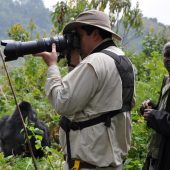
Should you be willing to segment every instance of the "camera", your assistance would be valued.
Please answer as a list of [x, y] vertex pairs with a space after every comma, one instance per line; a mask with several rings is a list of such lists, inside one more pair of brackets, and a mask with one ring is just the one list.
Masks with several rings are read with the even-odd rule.
[[[2, 46], [5, 46], [4, 50], [5, 60], [6, 61], [10, 61], [18, 59], [18, 57], [22, 57], [25, 55], [30, 54], [34, 54], [39, 53], [45, 51], [51, 52], [52, 48], [52, 44], [55, 43], [56, 45], [57, 52], [64, 53], [64, 50], [67, 49], [67, 51], [73, 49], [79, 49], [80, 47], [79, 36], [75, 33], [77, 32], [71, 32], [64, 35], [61, 35], [47, 38], [43, 38], [39, 40], [28, 41], [24, 42], [19, 41], [7, 40], [2, 40], [1, 43]], [[65, 57], [61, 55], [60, 58]]]

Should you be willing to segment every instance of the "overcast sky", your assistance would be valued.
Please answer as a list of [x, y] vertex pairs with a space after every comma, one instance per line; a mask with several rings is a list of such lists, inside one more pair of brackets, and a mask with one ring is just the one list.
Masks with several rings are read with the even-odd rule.
[[[160, 22], [167, 25], [170, 25], [170, 0], [135, 0], [131, 0], [132, 4], [134, 4], [138, 1], [139, 3], [139, 8], [141, 9], [143, 16], [151, 18], [157, 18], [158, 22]], [[58, 2], [60, 0], [43, 0], [46, 7], [50, 8]]]

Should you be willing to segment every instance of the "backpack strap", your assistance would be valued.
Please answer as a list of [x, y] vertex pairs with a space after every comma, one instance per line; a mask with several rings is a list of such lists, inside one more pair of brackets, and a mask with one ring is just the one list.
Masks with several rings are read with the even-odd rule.
[[104, 123], [106, 127], [110, 127], [111, 122], [110, 119], [119, 113], [123, 112], [121, 111], [123, 110], [116, 110], [114, 111], [110, 111], [103, 114], [99, 116], [88, 120], [77, 122], [73, 122], [69, 120], [69, 119], [64, 116], [61, 117], [59, 124], [65, 132], [72, 130], [81, 130], [87, 127], [89, 127], [103, 122]]
[[122, 110], [123, 112], [130, 111], [132, 108], [134, 104], [133, 102], [134, 90], [134, 74], [132, 64], [130, 60], [126, 57], [122, 55], [118, 55], [111, 51], [107, 50], [102, 50], [101, 52], [109, 56], [115, 60], [115, 63], [120, 76], [122, 81], [122, 95], [123, 103]]

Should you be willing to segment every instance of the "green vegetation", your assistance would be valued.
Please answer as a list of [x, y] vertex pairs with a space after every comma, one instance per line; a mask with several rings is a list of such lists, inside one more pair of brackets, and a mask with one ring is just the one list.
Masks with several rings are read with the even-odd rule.
[[[127, 56], [130, 58], [136, 69], [136, 104], [131, 113], [132, 119], [132, 143], [130, 152], [125, 163], [124, 170], [140, 170], [144, 161], [147, 151], [147, 146], [150, 135], [150, 131], [146, 126], [143, 118], [138, 113], [139, 108], [143, 100], [149, 98], [156, 102], [157, 102], [159, 95], [161, 83], [164, 75], [167, 74], [162, 61], [162, 55], [161, 50], [165, 42], [168, 41], [167, 36], [161, 32], [156, 36], [154, 29], [151, 29], [142, 40], [138, 41], [142, 46], [142, 52], [140, 53], [130, 51], [126, 51]], [[58, 126], [59, 116], [52, 107], [44, 93], [44, 88], [46, 77], [46, 65], [42, 62], [41, 58], [36, 58], [30, 55], [24, 58], [21, 66], [12, 68], [7, 65], [10, 77], [18, 102], [25, 100], [31, 103], [41, 119], [46, 122], [50, 129], [50, 133], [52, 140], [52, 148], [46, 148], [47, 156], [41, 159], [37, 159], [38, 169], [45, 170], [61, 169], [63, 161], [63, 155], [58, 144]], [[52, 15], [52, 20], [55, 29], [52, 30], [51, 34], [59, 34], [66, 22], [75, 17], [78, 13], [86, 8], [97, 8], [99, 5], [102, 10], [104, 10], [108, 1], [102, 1], [101, 4], [97, 4], [98, 1], [93, 0], [90, 5], [88, 1], [82, 0], [76, 1], [73, 4], [71, 0], [66, 3], [57, 3], [55, 9]], [[134, 12], [136, 16], [140, 17], [141, 15], [138, 10], [138, 7], [131, 9], [131, 3], [127, 0], [125, 4], [117, 3], [119, 1], [110, 0], [111, 5], [110, 8], [111, 12], [110, 14], [113, 18], [113, 26], [116, 20], [115, 16], [123, 11], [124, 13], [123, 17], [121, 21], [124, 24], [125, 30], [123, 31], [125, 36], [125, 31], [129, 32], [129, 27], [134, 29], [140, 32], [142, 28], [140, 20], [136, 20], [135, 26], [133, 20], [131, 22], [132, 25], [128, 25], [128, 17]], [[11, 114], [14, 110], [15, 104], [6, 74], [2, 65], [1, 64], [0, 71], [0, 117], [7, 114]], [[5, 158], [1, 152], [0, 157], [0, 169], [5, 170], [33, 170], [34, 168], [31, 158], [24, 158], [20, 156], [15, 157], [11, 156]], [[32, 39], [33, 33], [37, 26], [32, 20], [28, 24], [28, 29], [25, 29], [21, 24], [15, 23], [9, 28], [5, 30], [11, 39], [26, 41]], [[63, 76], [67, 74], [67, 69], [65, 66], [65, 60], [61, 60], [59, 64], [62, 75]], [[7, 7], [3, 0], [0, 0], [0, 4], [1, 4]], [[10, 3], [11, 3], [11, 0], [4, 1]], [[35, 3], [35, 1], [33, 0], [29, 3]], [[122, 26], [116, 25], [118, 27], [122, 29]], [[113, 10], [113, 5], [117, 8]], [[20, 2], [19, 0], [15, 2]], [[25, 2], [27, 0], [21, 2]]]

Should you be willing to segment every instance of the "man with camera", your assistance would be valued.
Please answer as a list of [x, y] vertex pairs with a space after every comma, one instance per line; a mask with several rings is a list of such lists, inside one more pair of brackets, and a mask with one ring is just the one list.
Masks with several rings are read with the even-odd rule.
[[[147, 125], [153, 130], [152, 132], [152, 136], [149, 147], [149, 151], [143, 169], [146, 170], [169, 170], [170, 168], [170, 94], [170, 79], [169, 75], [164, 77], [163, 81], [160, 95], [158, 103], [156, 106], [149, 100], [144, 101], [140, 109], [141, 113], [144, 117], [147, 122]], [[170, 75], [170, 42], [169, 42], [164, 45], [163, 51], [164, 61], [164, 65]]]
[[95, 10], [90, 10], [83, 12], [72, 22], [66, 25], [63, 31], [63, 34], [67, 34], [71, 32], [76, 32], [80, 40], [80, 49], [72, 49], [70, 55], [69, 67], [76, 67], [62, 78], [57, 64], [58, 54], [56, 46], [53, 42], [51, 53], [45, 52], [38, 54], [43, 57], [44, 61], [48, 65], [47, 78], [45, 89], [46, 94], [57, 112], [61, 115], [60, 126], [60, 143], [65, 154], [66, 163], [64, 165], [64, 169], [84, 169], [121, 170], [125, 159], [130, 148], [131, 125], [130, 112], [133, 105], [134, 85], [134, 74], [131, 62], [124, 56], [124, 52], [116, 46], [113, 40], [121, 40], [120, 36], [113, 32], [111, 28], [109, 17], [103, 12]]

